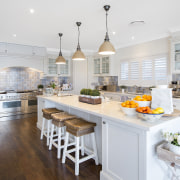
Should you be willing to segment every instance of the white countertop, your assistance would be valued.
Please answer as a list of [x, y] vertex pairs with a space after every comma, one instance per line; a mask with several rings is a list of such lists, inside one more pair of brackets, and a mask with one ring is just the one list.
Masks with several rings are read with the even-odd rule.
[[133, 127], [139, 128], [144, 130], [148, 130], [164, 125], [162, 124], [172, 123], [170, 122], [179, 119], [180, 117], [163, 117], [159, 120], [157, 122], [153, 123], [146, 122], [136, 117], [127, 116], [121, 111], [121, 107], [120, 102], [114, 101], [107, 102], [103, 102], [102, 104], [97, 105], [93, 105], [85, 103], [79, 102], [77, 94], [72, 96], [61, 97], [53, 96], [49, 97], [43, 96], [38, 96], [38, 98], [50, 101], [58, 104], [63, 105], [92, 114], [99, 116], [103, 118], [117, 122], [121, 124], [125, 124], [130, 126]]

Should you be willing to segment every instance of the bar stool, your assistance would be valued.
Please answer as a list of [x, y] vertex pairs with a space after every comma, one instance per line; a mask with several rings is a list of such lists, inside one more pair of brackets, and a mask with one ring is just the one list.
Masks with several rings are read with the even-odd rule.
[[[60, 159], [61, 155], [61, 149], [65, 147], [62, 145], [61, 144], [61, 140], [64, 140], [65, 134], [65, 128], [64, 121], [76, 118], [76, 116], [69, 114], [65, 112], [59, 112], [61, 113], [52, 114], [51, 117], [52, 117], [51, 132], [49, 148], [50, 151], [52, 149], [52, 145], [54, 145], [57, 149], [57, 158]], [[55, 126], [57, 128], [57, 132], [54, 136], [54, 130]], [[75, 143], [71, 143], [70, 145], [69, 143], [69, 146], [72, 145], [76, 144]], [[55, 139], [53, 139], [53, 137], [58, 137]], [[56, 142], [57, 140], [57, 144]]]
[[[92, 158], [96, 160], [95, 161], [96, 165], [98, 165], [98, 159], [96, 143], [95, 137], [94, 128], [96, 125], [96, 123], [92, 123], [84, 120], [80, 118], [76, 118], [78, 119], [74, 119], [66, 121], [65, 120], [66, 132], [65, 141], [64, 150], [63, 154], [62, 163], [65, 163], [66, 157], [67, 157], [75, 163], [75, 175], [79, 176], [79, 164], [87, 160]], [[92, 141], [93, 151], [90, 150], [84, 147], [84, 138], [83, 140], [84, 135], [90, 134], [92, 139]], [[67, 149], [69, 137], [69, 134], [71, 134], [75, 136], [76, 146], [75, 148], [68, 150]], [[86, 152], [90, 152], [93, 153], [89, 155], [80, 159], [79, 158], [79, 150], [81, 150], [81, 155], [84, 155], [84, 150], [88, 151]], [[75, 152], [75, 158], [69, 153]], [[81, 136], [81, 146], [79, 146], [79, 139]]]
[[[46, 138], [47, 136], [47, 146], [49, 145], [49, 141], [50, 129], [51, 123], [52, 121], [51, 114], [62, 112], [64, 112], [55, 108], [44, 108], [46, 109], [42, 109], [43, 115], [43, 120], [42, 124], [41, 133], [40, 139], [42, 140], [43, 138], [43, 134]], [[46, 123], [46, 131], [45, 128], [45, 121]]]

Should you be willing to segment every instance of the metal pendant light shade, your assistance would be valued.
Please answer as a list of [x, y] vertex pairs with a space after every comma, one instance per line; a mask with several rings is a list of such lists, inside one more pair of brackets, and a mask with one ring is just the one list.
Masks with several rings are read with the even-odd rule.
[[61, 38], [63, 34], [61, 33], [59, 33], [60, 41], [60, 50], [59, 55], [56, 60], [56, 64], [66, 64], [66, 61], [62, 55], [61, 48]]
[[109, 11], [110, 7], [109, 5], [105, 5], [104, 8], [106, 12], [106, 33], [104, 41], [100, 47], [98, 53], [101, 55], [110, 55], [115, 54], [115, 49], [113, 45], [111, 43], [109, 39], [108, 30], [107, 21], [107, 17], [108, 13], [107, 12]]
[[79, 42], [80, 31], [79, 28], [81, 24], [81, 22], [76, 22], [76, 23], [78, 27], [78, 43], [76, 52], [73, 54], [72, 59], [73, 60], [82, 61], [80, 60], [85, 60], [86, 58], [84, 54], [81, 50]]

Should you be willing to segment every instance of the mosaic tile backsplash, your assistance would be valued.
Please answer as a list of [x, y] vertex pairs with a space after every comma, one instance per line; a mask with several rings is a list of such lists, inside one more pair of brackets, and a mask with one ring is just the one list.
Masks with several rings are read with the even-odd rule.
[[69, 82], [69, 78], [67, 77], [50, 77], [52, 78], [46, 77], [42, 79], [41, 80], [42, 75], [43, 74], [39, 72], [31, 69], [32, 68], [14, 67], [12, 68], [6, 68], [1, 71], [0, 72], [0, 89], [1, 91], [8, 90], [16, 90], [14, 91], [23, 90], [33, 90], [37, 89], [37, 85], [39, 84], [43, 84], [45, 88], [46, 87], [50, 84], [51, 81], [56, 81], [58, 85], [59, 84], [67, 83]]

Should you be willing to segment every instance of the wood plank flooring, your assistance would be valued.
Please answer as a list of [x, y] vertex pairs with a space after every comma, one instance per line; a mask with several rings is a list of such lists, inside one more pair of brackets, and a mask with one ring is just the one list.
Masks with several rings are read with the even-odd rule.
[[51, 152], [46, 145], [46, 139], [44, 138], [42, 142], [40, 139], [40, 130], [36, 126], [37, 117], [23, 119], [0, 122], [0, 180], [100, 180], [100, 174], [101, 166], [96, 166], [94, 160], [90, 160], [86, 162], [80, 164], [80, 175], [76, 177], [74, 174], [74, 163], [67, 159], [66, 164], [62, 164], [61, 161], [56, 159], [57, 152], [54, 146]]

